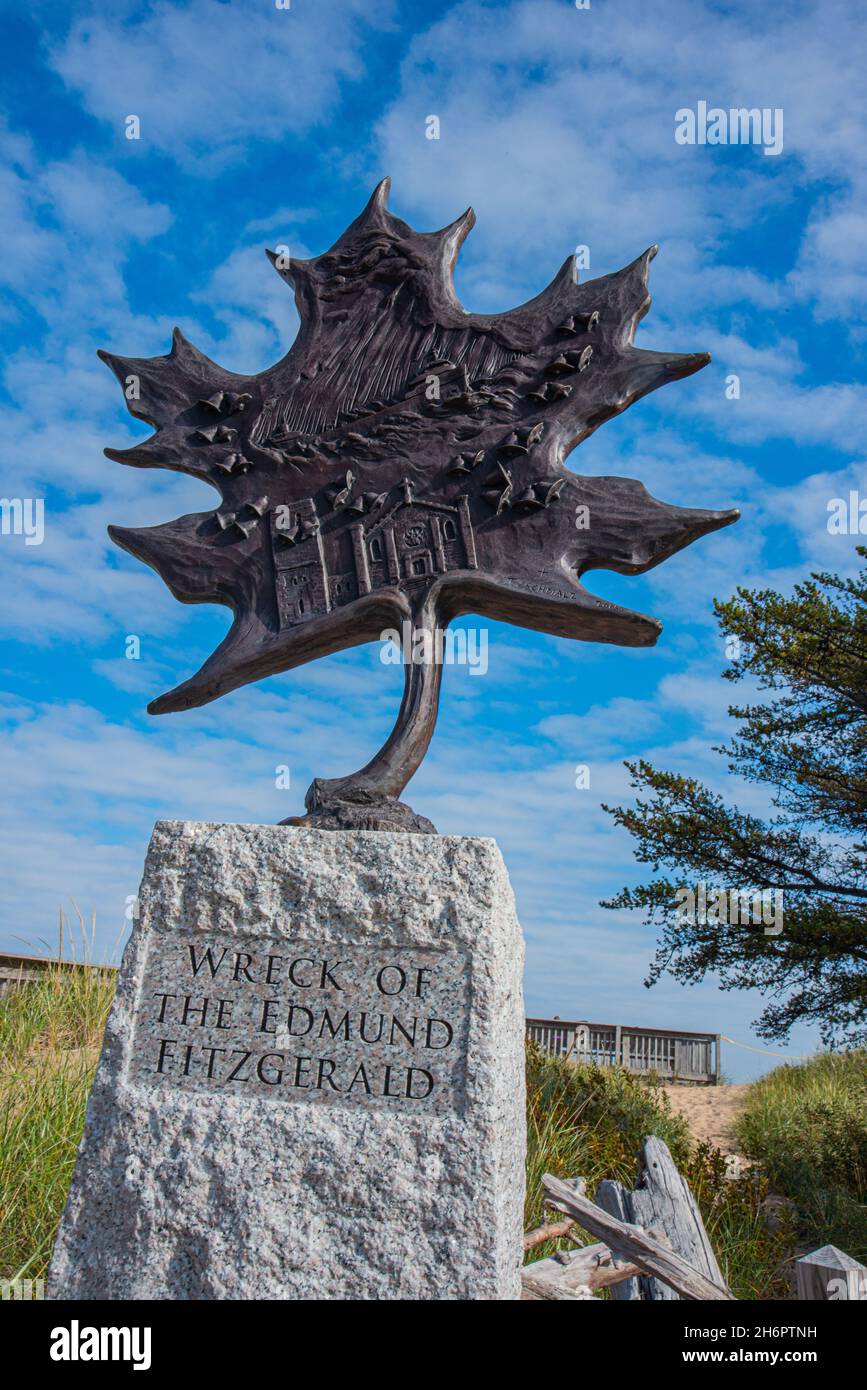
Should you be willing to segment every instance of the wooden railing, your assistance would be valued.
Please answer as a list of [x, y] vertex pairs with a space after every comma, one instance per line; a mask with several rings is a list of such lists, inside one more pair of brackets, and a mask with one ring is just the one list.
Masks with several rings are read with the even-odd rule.
[[555, 1055], [572, 1057], [576, 1061], [601, 1065], [618, 1065], [641, 1074], [656, 1073], [660, 1079], [717, 1085], [720, 1077], [720, 1035], [664, 1029], [652, 1029], [595, 1023], [584, 1020], [527, 1019], [526, 1030], [528, 1038], [544, 1050]]
[[104, 965], [94, 966], [87, 962], [61, 961], [47, 957], [6, 953], [0, 953], [0, 997], [9, 990], [44, 978], [46, 971], [55, 970], [66, 972], [83, 969], [97, 968], [104, 971], [113, 971], [115, 967]]

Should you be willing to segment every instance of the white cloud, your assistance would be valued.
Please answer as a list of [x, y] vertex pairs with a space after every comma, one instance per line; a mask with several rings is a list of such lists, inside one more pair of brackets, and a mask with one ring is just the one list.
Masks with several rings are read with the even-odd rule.
[[343, 84], [364, 78], [363, 46], [367, 30], [389, 25], [394, 7], [390, 0], [379, 0], [375, 7], [363, 0], [295, 0], [290, 9], [278, 10], [275, 5], [196, 0], [173, 4], [160, 0], [151, 6], [115, 5], [109, 10], [94, 6], [86, 16], [75, 20], [68, 33], [51, 47], [51, 64], [70, 89], [78, 93], [87, 110], [114, 129], [116, 140], [127, 145], [123, 123], [128, 114], [140, 117], [142, 148], [156, 149], [200, 171], [243, 156], [248, 142], [281, 141], [313, 131], [339, 102]]
[[[667, 308], [742, 302], [777, 310], [792, 290], [819, 310], [857, 319], [861, 294], [861, 211], [867, 164], [862, 139], [867, 103], [858, 55], [864, 42], [864, 18], [843, 0], [797, 7], [781, 26], [775, 12], [681, 0], [651, 9], [637, 0], [580, 12], [555, 0], [524, 0], [504, 10], [464, 0], [412, 41], [401, 69], [401, 90], [380, 122], [377, 167], [387, 167], [394, 177], [395, 200], [428, 222], [449, 220], [469, 201], [480, 216], [462, 281], [471, 308], [503, 308], [502, 290], [512, 284], [521, 296], [536, 292], [577, 242], [590, 244], [594, 275], [633, 258], [652, 237], [674, 253], [670, 267], [654, 267]], [[758, 150], [678, 146], [674, 140], [674, 111], [702, 100], [714, 105], [784, 108], [786, 148], [779, 158], [767, 158]], [[812, 182], [823, 200], [830, 180], [840, 190], [831, 209], [819, 205], [806, 229], [796, 268], [785, 250], [774, 280], [724, 259], [727, 241], [793, 206]], [[428, 112], [440, 115], [441, 139], [427, 141], [423, 123]], [[527, 283], [527, 264], [539, 266], [538, 278]], [[855, 302], [847, 301], [847, 285], [857, 289]]]
[[[836, 319], [853, 322], [853, 331], [863, 339], [864, 333], [863, 321], [867, 303], [867, 269], [863, 250], [867, 242], [867, 215], [862, 208], [867, 189], [867, 177], [862, 176], [856, 183], [857, 191], [840, 197], [830, 206], [821, 206], [814, 211], [806, 227], [797, 264], [789, 278], [789, 284], [800, 300], [814, 300], [816, 319], [821, 322]], [[858, 139], [859, 146], [863, 141], [863, 134]]]
[[[56, 70], [115, 139], [128, 179], [84, 150], [41, 166], [28, 140], [6, 130], [0, 202], [8, 315], [38, 314], [46, 325], [45, 344], [13, 352], [4, 365], [7, 476], [21, 493], [52, 496], [44, 547], [0, 547], [6, 631], [31, 644], [57, 642], [58, 653], [100, 651], [93, 673], [139, 705], [198, 665], [229, 618], [181, 608], [150, 573], [108, 546], [105, 521], [146, 524], [210, 505], [211, 491], [179, 476], [125, 469], [100, 457], [104, 442], [122, 446], [143, 432], [123, 416], [116, 386], [92, 353], [97, 345], [142, 355], [166, 352], [172, 322], [131, 308], [126, 282], [131, 257], [170, 228], [169, 208], [135, 188], [135, 160], [155, 150], [181, 162], [189, 183], [266, 142], [304, 137], [335, 175], [392, 172], [396, 212], [434, 227], [474, 202], [480, 217], [459, 282], [471, 307], [495, 310], [537, 292], [577, 242], [590, 242], [593, 276], [630, 260], [651, 239], [664, 243], [652, 277], [657, 306], [640, 334], [643, 345], [714, 350], [715, 366], [593, 436], [570, 461], [577, 471], [640, 476], [656, 496], [689, 506], [744, 505], [744, 520], [640, 579], [589, 575], [588, 586], [667, 621], [658, 653], [611, 652], [492, 629], [489, 679], [448, 671], [441, 728], [408, 797], [444, 831], [497, 835], [508, 862], [528, 939], [530, 1007], [649, 1021], [671, 1014], [683, 1025], [741, 1027], [759, 1011], [756, 1000], [663, 985], [645, 1002], [637, 987], [653, 948], [649, 932], [596, 904], [637, 875], [630, 840], [598, 808], [630, 796], [621, 757], [641, 754], [724, 787], [724, 762], [709, 751], [727, 724], [724, 707], [735, 692], [717, 677], [723, 658], [710, 602], [740, 582], [788, 585], [814, 557], [834, 566], [842, 545], [825, 530], [827, 497], [864, 477], [860, 462], [771, 488], [737, 450], [779, 438], [860, 451], [855, 385], [812, 370], [809, 315], [852, 318], [864, 292], [860, 262], [863, 106], [857, 15], [841, 3], [800, 7], [787, 17], [684, 0], [649, 8], [639, 0], [579, 12], [560, 0], [454, 5], [411, 42], [369, 158], [361, 139], [338, 146], [325, 122], [347, 83], [363, 77], [365, 26], [388, 22], [391, 7], [293, 0], [291, 12], [204, 0], [97, 9], [52, 46]], [[59, 685], [63, 703], [5, 702], [4, 774], [15, 795], [0, 824], [9, 921], [34, 939], [51, 939], [57, 908], [70, 897], [97, 910], [105, 950], [115, 938], [126, 893], [135, 891], [151, 822], [159, 815], [267, 821], [299, 809], [309, 778], [359, 767], [386, 736], [399, 701], [400, 676], [368, 649], [318, 663], [180, 717], [108, 716]], [[190, 338], [230, 368], [253, 372], [284, 353], [296, 327], [292, 298], [261, 254], [263, 240], [315, 251], [310, 207], [292, 206], [291, 159], [278, 207], [247, 205], [215, 261], [199, 264], [178, 316]], [[753, 151], [680, 149], [673, 141], [674, 109], [698, 99], [786, 107], [786, 153], [775, 161]], [[805, 219], [801, 248], [788, 240], [771, 275], [737, 262], [744, 245], [767, 246], [767, 216]], [[128, 631], [144, 635], [143, 661], [124, 662], [121, 641]], [[131, 109], [143, 118], [141, 147], [123, 139], [122, 120]], [[741, 401], [724, 401], [724, 371], [742, 375]], [[274, 788], [274, 766], [290, 763], [292, 792]], [[697, 425], [723, 442], [716, 451], [689, 441]], [[574, 788], [575, 763], [591, 763], [591, 790]], [[424, 117], [441, 115], [442, 140], [424, 140]], [[761, 792], [736, 788], [742, 804], [761, 810]], [[800, 298], [797, 320], [781, 317], [792, 294]], [[786, 553], [782, 562], [767, 537], [780, 533]]]

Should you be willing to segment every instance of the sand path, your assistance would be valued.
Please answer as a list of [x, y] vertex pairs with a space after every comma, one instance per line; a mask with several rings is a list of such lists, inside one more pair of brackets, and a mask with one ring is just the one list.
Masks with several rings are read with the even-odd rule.
[[673, 1111], [684, 1117], [694, 1138], [698, 1141], [709, 1140], [726, 1154], [738, 1152], [738, 1145], [734, 1135], [733, 1124], [744, 1103], [749, 1083], [712, 1086], [669, 1085], [664, 1088]]

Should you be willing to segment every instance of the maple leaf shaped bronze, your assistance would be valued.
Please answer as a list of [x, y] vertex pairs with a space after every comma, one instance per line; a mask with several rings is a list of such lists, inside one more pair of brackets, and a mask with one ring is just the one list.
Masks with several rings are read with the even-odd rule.
[[[148, 706], [154, 715], [200, 705], [250, 682], [409, 624], [432, 633], [469, 611], [564, 637], [634, 646], [652, 645], [661, 631], [658, 621], [591, 595], [580, 578], [595, 567], [640, 574], [697, 538], [736, 519], [738, 513], [679, 508], [656, 500], [638, 481], [616, 477], [578, 477], [563, 464], [568, 453], [599, 426], [649, 391], [704, 367], [710, 356], [638, 350], [632, 345], [636, 326], [651, 304], [646, 279], [655, 246], [622, 271], [579, 285], [571, 256], [548, 288], [520, 308], [494, 315], [467, 314], [456, 298], [451, 277], [458, 250], [475, 219], [472, 209], [440, 232], [418, 233], [387, 209], [388, 179], [381, 181], [365, 209], [327, 253], [304, 261], [267, 254], [294, 292], [301, 322], [297, 339], [280, 363], [252, 377], [223, 370], [176, 331], [169, 356], [141, 360], [100, 353], [124, 386], [130, 412], [157, 430], [145, 443], [105, 453], [119, 463], [180, 470], [214, 485], [222, 498], [216, 509], [145, 529], [108, 528], [112, 540], [157, 570], [178, 600], [227, 604], [235, 615], [228, 635], [195, 675]], [[441, 663], [406, 663], [404, 695], [395, 729], [377, 757], [352, 777], [315, 781], [305, 798], [309, 816], [290, 823], [334, 827], [434, 829], [397, 799], [425, 754], [436, 719]]]

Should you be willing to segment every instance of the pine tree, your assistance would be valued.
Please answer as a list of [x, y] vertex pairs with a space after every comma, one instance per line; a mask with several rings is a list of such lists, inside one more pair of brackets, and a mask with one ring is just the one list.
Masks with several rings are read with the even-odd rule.
[[[771, 789], [775, 813], [766, 820], [737, 808], [693, 778], [657, 770], [644, 760], [627, 764], [639, 797], [633, 807], [604, 808], [635, 837], [638, 861], [676, 873], [621, 892], [605, 907], [642, 909], [661, 934], [646, 984], [653, 985], [666, 970], [682, 983], [696, 983], [713, 971], [724, 989], [756, 988], [770, 998], [755, 1026], [761, 1037], [784, 1040], [795, 1023], [813, 1023], [828, 1046], [850, 1045], [867, 1040], [867, 565], [853, 578], [816, 572], [787, 598], [774, 591], [738, 589], [733, 600], [715, 603], [715, 613], [733, 660], [723, 676], [733, 683], [752, 676], [767, 702], [728, 708], [741, 725], [730, 745], [713, 750], [727, 757], [730, 772]], [[783, 892], [782, 933], [771, 936], [762, 924], [707, 920], [678, 908], [677, 889], [700, 882], [730, 890]], [[857, 551], [867, 561], [867, 546]]]

